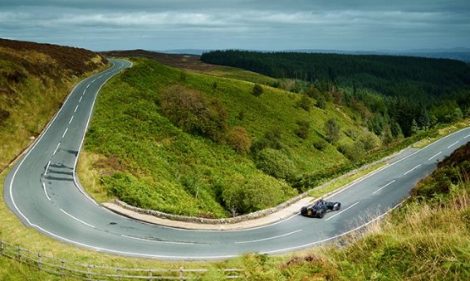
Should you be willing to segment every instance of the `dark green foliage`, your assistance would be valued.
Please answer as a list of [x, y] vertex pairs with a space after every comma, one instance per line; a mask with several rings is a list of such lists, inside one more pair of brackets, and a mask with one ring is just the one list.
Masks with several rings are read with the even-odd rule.
[[329, 119], [325, 124], [325, 128], [324, 128], [327, 140], [331, 143], [335, 143], [339, 140], [340, 134], [340, 128], [338, 122], [334, 119]]
[[256, 166], [264, 172], [274, 177], [279, 179], [283, 179], [288, 181], [294, 177], [296, 172], [296, 168], [294, 164], [288, 157], [285, 153], [280, 150], [273, 149], [269, 148], [265, 148], [259, 152], [256, 156]]
[[309, 135], [310, 125], [311, 124], [307, 121], [297, 121], [298, 128], [295, 130], [295, 134], [299, 137], [303, 139], [307, 139]]
[[311, 108], [313, 104], [312, 100], [310, 99], [308, 95], [304, 94], [303, 94], [297, 105], [299, 107], [305, 110], [306, 111], [310, 111]]
[[318, 150], [323, 151], [328, 145], [328, 143], [322, 139], [319, 139], [313, 143], [313, 146]]
[[263, 93], [263, 89], [261, 85], [257, 84], [256, 83], [253, 87], [252, 92], [253, 95], [257, 97], [261, 95]]
[[274, 128], [271, 130], [266, 132], [262, 138], [255, 142], [251, 150], [255, 153], [265, 148], [280, 149], [282, 148], [281, 134], [281, 130], [278, 128]]
[[345, 144], [341, 145], [338, 147], [338, 151], [340, 152], [353, 162], [356, 162], [360, 160], [364, 157], [365, 153], [365, 149], [363, 143], [359, 141], [358, 141], [353, 144]]
[[7, 120], [10, 115], [10, 112], [6, 110], [0, 108], [0, 126]]
[[226, 122], [227, 114], [223, 106], [217, 100], [209, 101], [198, 92], [181, 86], [175, 85], [166, 89], [161, 98], [160, 103], [161, 109], [163, 114], [179, 127], [188, 132], [208, 137], [214, 141], [218, 142], [222, 140], [225, 134], [227, 127]]

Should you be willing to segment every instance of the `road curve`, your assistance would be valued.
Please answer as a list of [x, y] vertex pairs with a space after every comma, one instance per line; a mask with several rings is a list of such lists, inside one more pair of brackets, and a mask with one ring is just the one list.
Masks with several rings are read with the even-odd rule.
[[470, 128], [463, 129], [411, 154], [399, 156], [395, 161], [372, 175], [332, 196], [329, 199], [342, 202], [342, 211], [329, 213], [321, 220], [302, 217], [297, 215], [276, 223], [251, 229], [232, 231], [210, 231], [178, 229], [144, 223], [118, 215], [98, 205], [85, 194], [76, 180], [75, 167], [97, 94], [106, 81], [124, 69], [131, 66], [129, 62], [122, 60], [112, 60], [113, 66], [107, 70], [83, 80], [74, 88], [60, 110], [42, 134], [28, 151], [17, 163], [7, 177], [4, 190], [4, 197], [10, 209], [21, 219], [23, 223], [59, 240], [79, 246], [105, 252], [122, 255], [166, 259], [216, 259], [232, 257], [248, 252], [258, 252], [270, 254], [279, 253], [307, 247], [329, 241], [363, 226], [380, 217], [408, 196], [410, 189], [422, 178], [435, 169], [437, 161], [448, 155], [453, 151], [470, 140]]

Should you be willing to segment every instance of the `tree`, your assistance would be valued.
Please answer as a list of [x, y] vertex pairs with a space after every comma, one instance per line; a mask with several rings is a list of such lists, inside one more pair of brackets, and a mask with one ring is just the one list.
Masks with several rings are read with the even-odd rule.
[[329, 119], [325, 124], [326, 139], [331, 143], [335, 143], [339, 140], [340, 136], [340, 127], [338, 123], [335, 119]]
[[257, 97], [258, 97], [263, 93], [263, 89], [261, 85], [257, 84], [256, 83], [253, 87], [252, 92], [253, 95]]

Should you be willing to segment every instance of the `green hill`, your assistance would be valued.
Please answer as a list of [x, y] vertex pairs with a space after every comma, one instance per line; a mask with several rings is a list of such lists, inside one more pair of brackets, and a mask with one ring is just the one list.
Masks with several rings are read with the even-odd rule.
[[45, 44], [0, 39], [0, 170], [4, 169], [9, 162], [36, 137], [58, 109], [69, 92], [78, 81], [90, 73], [103, 68], [107, 61], [98, 54], [82, 49]]
[[[102, 89], [85, 143], [85, 153], [79, 164], [80, 179], [92, 194], [101, 201], [116, 197], [133, 205], [172, 213], [208, 217], [224, 217], [254, 211], [273, 206], [289, 198], [308, 187], [319, 177], [344, 170], [357, 160], [355, 154], [365, 155], [366, 151], [375, 152], [380, 150], [381, 139], [362, 126], [359, 116], [347, 108], [328, 102], [321, 108], [312, 105], [317, 102], [309, 97], [267, 86], [261, 86], [242, 80], [217, 76], [190, 70], [182, 70], [162, 65], [152, 59], [134, 59], [134, 66], [122, 75], [113, 79]], [[253, 90], [259, 86], [262, 92], [258, 97]], [[331, 133], [327, 133], [326, 123], [330, 124]]]

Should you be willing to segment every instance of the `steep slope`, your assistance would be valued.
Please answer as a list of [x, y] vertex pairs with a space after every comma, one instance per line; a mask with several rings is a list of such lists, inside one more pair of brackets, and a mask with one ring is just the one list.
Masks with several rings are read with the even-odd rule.
[[82, 49], [45, 44], [0, 39], [0, 170], [4, 169], [9, 162], [36, 136], [59, 108], [62, 102], [73, 86], [82, 77], [88, 73], [104, 68], [107, 61], [98, 54]]
[[[210, 217], [222, 217], [249, 212], [272, 206], [294, 195], [307, 186], [298, 185], [306, 175], [314, 173], [333, 173], [351, 164], [351, 160], [338, 151], [336, 146], [349, 145], [356, 140], [363, 140], [371, 145], [368, 149], [377, 149], [380, 140], [357, 123], [342, 107], [329, 103], [323, 108], [311, 106], [305, 107], [302, 102], [305, 98], [297, 94], [265, 86], [261, 87], [262, 94], [257, 96], [254, 83], [236, 79], [230, 79], [168, 67], [149, 59], [135, 59], [133, 68], [111, 81], [103, 89], [96, 103], [96, 109], [85, 143], [85, 154], [79, 164], [80, 179], [99, 200], [108, 200], [115, 197], [137, 206], [174, 213]], [[335, 120], [333, 127], [338, 129], [336, 139], [327, 142], [329, 135], [325, 127], [329, 120]]]

